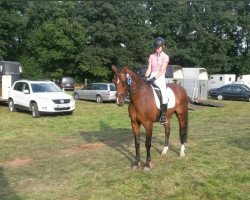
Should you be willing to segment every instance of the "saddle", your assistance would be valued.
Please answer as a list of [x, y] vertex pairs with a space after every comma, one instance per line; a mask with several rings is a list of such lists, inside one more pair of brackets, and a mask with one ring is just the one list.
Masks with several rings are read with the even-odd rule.
[[159, 87], [153, 83], [152, 85], [151, 85], [158, 97], [160, 102], [160, 105], [162, 105], [162, 95], [161, 91]]
[[[151, 86], [153, 90], [155, 102], [158, 109], [161, 109], [162, 101], [162, 95], [161, 91], [158, 86], [154, 85], [156, 84], [151, 84]], [[167, 87], [167, 93], [163, 95], [167, 95], [167, 96], [169, 100], [168, 104], [168, 108], [172, 108], [174, 107], [176, 102], [175, 103], [175, 99], [176, 99], [174, 94], [171, 88], [169, 87]]]

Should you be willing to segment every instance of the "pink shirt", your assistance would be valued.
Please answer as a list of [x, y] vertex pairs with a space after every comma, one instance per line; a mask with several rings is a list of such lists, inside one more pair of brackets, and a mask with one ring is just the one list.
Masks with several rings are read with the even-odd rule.
[[152, 72], [156, 72], [160, 71], [161, 67], [164, 63], [168, 63], [169, 61], [169, 56], [165, 53], [162, 51], [162, 52], [158, 54], [156, 53], [151, 54], [149, 57], [148, 62], [151, 63], [151, 68]]

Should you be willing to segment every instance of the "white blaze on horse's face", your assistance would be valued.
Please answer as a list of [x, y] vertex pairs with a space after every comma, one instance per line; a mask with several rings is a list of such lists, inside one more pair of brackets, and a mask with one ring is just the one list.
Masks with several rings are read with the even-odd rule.
[[120, 83], [119, 76], [117, 79], [117, 83], [116, 84], [118, 85]]

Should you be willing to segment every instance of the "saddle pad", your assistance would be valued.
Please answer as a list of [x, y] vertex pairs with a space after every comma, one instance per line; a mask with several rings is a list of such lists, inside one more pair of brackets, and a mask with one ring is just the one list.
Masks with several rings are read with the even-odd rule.
[[[163, 95], [167, 95], [167, 96], [169, 100], [168, 104], [168, 108], [173, 108], [175, 105], [175, 96], [172, 90], [168, 87], [167, 88], [167, 93]], [[155, 102], [158, 109], [160, 109], [160, 101], [153, 87], [151, 86], [153, 90]]]

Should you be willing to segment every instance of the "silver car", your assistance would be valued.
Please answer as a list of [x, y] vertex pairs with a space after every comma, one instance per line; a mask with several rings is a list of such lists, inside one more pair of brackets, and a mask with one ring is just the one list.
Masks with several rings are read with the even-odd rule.
[[114, 84], [112, 83], [93, 83], [84, 87], [79, 90], [75, 90], [73, 94], [74, 98], [74, 99], [93, 100], [97, 102], [97, 103], [101, 103], [105, 101], [115, 101], [116, 97], [116, 89]]

